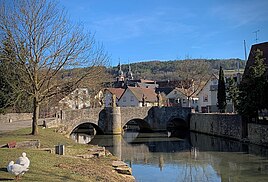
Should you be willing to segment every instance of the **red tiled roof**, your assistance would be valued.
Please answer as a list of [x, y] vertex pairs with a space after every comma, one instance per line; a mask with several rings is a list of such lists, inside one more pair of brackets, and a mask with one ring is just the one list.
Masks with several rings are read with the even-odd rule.
[[115, 94], [117, 99], [119, 99], [125, 90], [126, 89], [118, 88], [106, 88], [105, 90], [109, 91], [111, 94]]
[[150, 88], [138, 87], [128, 87], [128, 88], [135, 96], [139, 101], [143, 101], [142, 100], [144, 94], [145, 100], [145, 101], [150, 102], [157, 102], [157, 94], [156, 94], [154, 89]]

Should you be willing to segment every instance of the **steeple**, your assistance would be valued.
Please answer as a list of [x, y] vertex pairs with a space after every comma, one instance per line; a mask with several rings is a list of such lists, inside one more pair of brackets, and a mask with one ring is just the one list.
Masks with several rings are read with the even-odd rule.
[[126, 74], [127, 79], [129, 80], [133, 80], [133, 72], [132, 74], [130, 63], [128, 67], [128, 72]]
[[118, 68], [117, 81], [124, 81], [124, 74], [121, 67], [120, 61], [119, 60]]

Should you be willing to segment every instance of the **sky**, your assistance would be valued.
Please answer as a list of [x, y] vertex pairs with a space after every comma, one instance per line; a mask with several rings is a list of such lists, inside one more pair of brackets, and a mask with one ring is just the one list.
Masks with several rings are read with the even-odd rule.
[[80, 22], [86, 30], [95, 34], [95, 39], [102, 44], [110, 57], [110, 66], [114, 66], [119, 63], [124, 64], [156, 60], [164, 61], [168, 60], [185, 59], [189, 58], [196, 59], [223, 59], [236, 58], [245, 59], [244, 46], [244, 39], [246, 42], [246, 49], [248, 53], [252, 44], [264, 42], [268, 42], [268, 0], [163, 0], [61, 0], [58, 3], [67, 10], [69, 16], [72, 22]]

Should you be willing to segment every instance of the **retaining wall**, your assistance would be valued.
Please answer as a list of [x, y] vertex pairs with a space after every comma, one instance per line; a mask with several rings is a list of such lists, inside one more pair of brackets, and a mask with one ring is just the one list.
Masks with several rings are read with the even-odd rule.
[[214, 114], [206, 113], [208, 114], [202, 113], [192, 113], [190, 120], [190, 130], [202, 133], [218, 136], [231, 138], [240, 140], [242, 137], [242, 120], [240, 116], [236, 114], [232, 114], [212, 113]]
[[268, 125], [263, 125], [259, 124], [249, 123], [248, 126], [248, 138], [250, 142], [256, 144], [266, 146], [268, 146]]
[[30, 120], [32, 119], [32, 113], [8, 113], [6, 114], [0, 114], [0, 123], [7, 123], [11, 121], [15, 121]]

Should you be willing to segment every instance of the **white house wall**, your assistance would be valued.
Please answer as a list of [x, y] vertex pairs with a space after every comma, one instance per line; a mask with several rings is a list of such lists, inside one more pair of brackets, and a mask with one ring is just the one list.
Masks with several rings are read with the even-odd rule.
[[72, 92], [67, 96], [60, 101], [58, 102], [63, 105], [65, 106], [63, 107], [67, 107], [71, 109], [81, 109], [86, 107], [90, 107], [90, 98], [89, 93], [87, 88], [78, 88]]
[[141, 106], [139, 102], [133, 93], [128, 89], [126, 89], [126, 90], [118, 102], [119, 107], [139, 107]]
[[[199, 92], [198, 97], [199, 98], [198, 101], [198, 108], [199, 112], [203, 111], [200, 109], [203, 107], [211, 106], [211, 98], [210, 85], [210, 81], [208, 85], [207, 83], [202, 90], [202, 91]], [[207, 99], [207, 100], [205, 99], [206, 97]]]
[[[171, 99], [178, 100], [179, 99], [181, 103], [181, 106], [184, 107], [188, 107], [188, 101], [187, 97], [178, 90], [176, 89], [173, 90], [165, 97], [170, 100]], [[197, 102], [195, 101], [193, 103], [192, 99], [193, 100], [192, 98], [190, 98], [190, 106], [194, 108], [196, 108], [197, 104]], [[198, 98], [195, 98], [194, 100], [198, 100]], [[175, 102], [178, 104], [179, 104], [178, 101]]]

